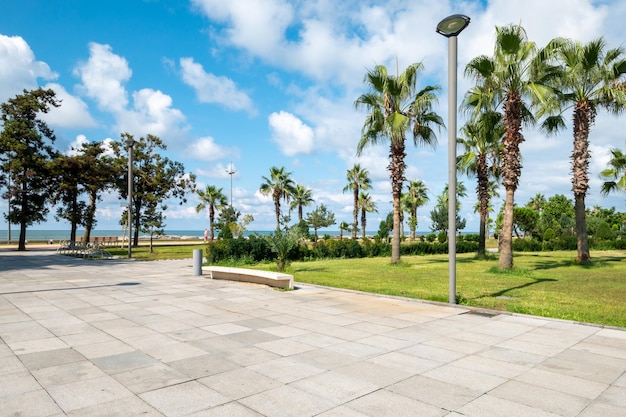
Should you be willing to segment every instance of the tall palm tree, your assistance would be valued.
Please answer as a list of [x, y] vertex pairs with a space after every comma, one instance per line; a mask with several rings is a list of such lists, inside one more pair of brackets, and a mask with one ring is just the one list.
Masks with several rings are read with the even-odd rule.
[[360, 164], [355, 164], [352, 168], [347, 170], [346, 176], [349, 183], [343, 189], [344, 194], [347, 190], [352, 190], [354, 199], [353, 212], [352, 238], [355, 239], [356, 237], [358, 226], [358, 204], [359, 192], [362, 190], [367, 190], [371, 189], [371, 181], [367, 169], [361, 168]]
[[312, 190], [300, 184], [296, 184], [294, 188], [293, 194], [291, 196], [292, 200], [290, 204], [290, 210], [291, 210], [297, 207], [298, 209], [298, 220], [300, 223], [303, 219], [303, 207], [307, 207], [311, 205], [314, 201], [312, 194]]
[[214, 229], [215, 211], [220, 210], [226, 206], [228, 201], [226, 196], [224, 194], [222, 188], [218, 188], [213, 185], [207, 185], [205, 190], [198, 190], [197, 192], [200, 202], [196, 207], [196, 213], [208, 208], [210, 224], [210, 240], [213, 241], [214, 237]]
[[388, 169], [391, 181], [393, 202], [393, 231], [391, 263], [397, 263], [400, 258], [400, 238], [401, 200], [406, 164], [404, 159], [406, 155], [405, 144], [406, 133], [412, 132], [414, 145], [422, 144], [434, 146], [437, 140], [433, 127], [440, 127], [444, 125], [442, 118], [432, 110], [438, 87], [428, 86], [416, 92], [417, 75], [423, 68], [422, 63], [413, 63], [397, 76], [389, 75], [385, 66], [379, 65], [366, 74], [365, 81], [370, 91], [361, 95], [355, 102], [355, 108], [369, 111], [363, 126], [361, 138], [357, 147], [357, 155], [361, 154], [366, 147], [386, 143], [390, 144]]
[[425, 204], [429, 199], [428, 194], [428, 189], [422, 180], [411, 180], [408, 185], [408, 191], [402, 195], [402, 203], [404, 208], [409, 214], [410, 239], [415, 240], [415, 233], [417, 226], [417, 209]]
[[499, 241], [499, 269], [511, 269], [513, 265], [512, 242], [514, 195], [518, 186], [522, 168], [520, 146], [524, 139], [522, 132], [522, 123], [533, 124], [536, 119], [525, 102], [530, 99], [536, 102], [544, 102], [550, 91], [546, 84], [554, 74], [553, 69], [545, 65], [543, 50], [537, 52], [534, 42], [530, 42], [524, 29], [518, 25], [510, 25], [496, 28], [496, 39], [493, 57], [479, 56], [470, 61], [466, 67], [465, 74], [477, 81], [478, 85], [467, 94], [465, 104], [473, 107], [476, 115], [487, 109], [502, 108], [505, 130], [502, 142], [502, 181], [506, 192], [503, 223]]
[[612, 158], [608, 163], [608, 168], [601, 172], [601, 177], [606, 180], [602, 186], [602, 194], [607, 196], [610, 192], [619, 191], [626, 192], [626, 153], [618, 149], [611, 149]]
[[623, 48], [605, 50], [606, 45], [603, 39], [599, 38], [585, 44], [569, 39], [558, 38], [551, 41], [548, 46], [556, 55], [557, 60], [562, 66], [562, 72], [556, 81], [559, 94], [560, 111], [558, 115], [547, 118], [543, 126], [549, 132], [555, 132], [564, 126], [563, 112], [573, 108], [573, 149], [570, 157], [572, 170], [572, 189], [574, 193], [577, 242], [577, 262], [586, 263], [590, 258], [586, 221], [585, 196], [589, 188], [589, 179], [588, 172], [590, 155], [589, 150], [589, 134], [598, 110], [603, 108], [614, 114], [618, 114], [626, 109], [626, 91], [623, 84], [626, 71], [626, 61]]
[[366, 219], [367, 213], [377, 212], [376, 204], [368, 193], [361, 192], [359, 196], [358, 204], [361, 211], [361, 226], [362, 230], [361, 230], [363, 240], [366, 236]]
[[498, 179], [500, 171], [501, 138], [504, 134], [504, 127], [501, 114], [494, 111], [482, 113], [466, 124], [462, 130], [465, 138], [460, 138], [457, 142], [464, 146], [464, 153], [457, 158], [457, 168], [467, 175], [476, 176], [477, 180], [476, 190], [478, 199], [478, 210], [480, 218], [478, 257], [484, 257], [486, 253], [486, 228], [490, 198], [490, 179]]
[[541, 212], [543, 208], [546, 203], [546, 199], [544, 195], [539, 193], [537, 193], [527, 204], [526, 206], [533, 209], [539, 213], [541, 213]]
[[262, 176], [264, 181], [260, 187], [260, 192], [265, 195], [271, 195], [274, 202], [276, 221], [276, 230], [280, 230], [280, 213], [281, 215], [280, 203], [281, 199], [288, 203], [295, 190], [295, 183], [290, 177], [291, 173], [285, 171], [285, 167], [279, 168], [274, 166], [270, 168], [270, 177]]

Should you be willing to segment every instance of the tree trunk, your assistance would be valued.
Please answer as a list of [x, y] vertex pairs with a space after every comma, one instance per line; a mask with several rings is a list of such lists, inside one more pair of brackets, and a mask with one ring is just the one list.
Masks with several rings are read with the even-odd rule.
[[91, 231], [93, 227], [94, 220], [96, 208], [96, 203], [97, 197], [96, 192], [90, 190], [89, 195], [89, 206], [87, 212], [86, 220], [85, 225], [85, 231], [83, 237], [83, 242], [89, 243]]
[[481, 211], [480, 216], [479, 237], [478, 246], [478, 250], [477, 254], [478, 258], [484, 258], [486, 255], [486, 216]]
[[400, 236], [400, 212], [401, 210], [400, 195], [394, 194], [393, 199], [393, 226], [392, 249], [392, 254], [391, 263], [394, 264], [398, 263], [400, 259], [400, 245], [401, 241]]
[[210, 228], [210, 241], [213, 241], [214, 239], [214, 224], [215, 210], [213, 205], [211, 204], [209, 207]]
[[355, 183], [354, 185], [354, 201], [353, 218], [352, 239], [356, 239], [357, 234], [358, 222], [358, 198], [359, 190]]
[[502, 229], [499, 238], [499, 269], [511, 269], [513, 266], [512, 233], [513, 219], [514, 193], [514, 188], [507, 188], [504, 208]]
[[586, 223], [585, 198], [585, 194], [575, 194], [575, 212], [576, 222], [577, 244], [577, 255], [576, 262], [583, 264], [590, 262], [590, 255]]
[[26, 200], [26, 184], [22, 183], [21, 207], [22, 213], [21, 212], [20, 229], [20, 235], [18, 245], [18, 251], [26, 251], [26, 232], [27, 226], [25, 218], [25, 213], [27, 213], [28, 208]]

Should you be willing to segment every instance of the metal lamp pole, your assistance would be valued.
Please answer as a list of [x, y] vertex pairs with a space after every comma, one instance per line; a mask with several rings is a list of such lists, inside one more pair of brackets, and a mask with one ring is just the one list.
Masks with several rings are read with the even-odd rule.
[[132, 205], [133, 183], [133, 152], [134, 139], [127, 139], [126, 143], [128, 151], [128, 208], [127, 206], [128, 222], [129, 237], [128, 244], [128, 259], [132, 258]]
[[456, 304], [456, 178], [456, 156], [457, 132], [457, 36], [470, 22], [470, 18], [464, 15], [456, 14], [445, 18], [437, 25], [436, 32], [448, 38], [448, 226], [449, 278], [449, 304]]
[[226, 173], [230, 175], [230, 206], [232, 209], [232, 202], [233, 196], [232, 198], [233, 175], [238, 171], [235, 171], [231, 162], [229, 167], [226, 171]]

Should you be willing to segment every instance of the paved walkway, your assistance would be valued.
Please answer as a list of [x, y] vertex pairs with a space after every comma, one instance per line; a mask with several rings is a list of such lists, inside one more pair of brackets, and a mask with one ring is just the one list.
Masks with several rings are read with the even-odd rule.
[[256, 285], [212, 280], [192, 275], [191, 259], [183, 261], [138, 262], [130, 260], [88, 261], [61, 256], [42, 250], [20, 253], [0, 249], [0, 416], [160, 416], [287, 417], [518, 416], [626, 416], [626, 331], [523, 316], [478, 314], [464, 308], [301, 285], [296, 291], [283, 292]]

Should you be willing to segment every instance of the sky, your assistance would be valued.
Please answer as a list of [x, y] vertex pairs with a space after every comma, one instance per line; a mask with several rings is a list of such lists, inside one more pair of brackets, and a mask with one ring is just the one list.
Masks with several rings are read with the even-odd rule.
[[[353, 195], [341, 192], [347, 183], [346, 171], [358, 162], [369, 171], [373, 187], [370, 191], [379, 211], [368, 216], [367, 234], [376, 234], [380, 220], [392, 209], [387, 146], [369, 147], [357, 158], [356, 151], [366, 113], [355, 110], [354, 101], [368, 90], [363, 82], [366, 71], [380, 64], [401, 71], [417, 61], [425, 66], [418, 79], [418, 88], [436, 84], [442, 88], [435, 109], [447, 123], [447, 39], [435, 32], [436, 24], [448, 15], [459, 13], [469, 16], [472, 22], [458, 37], [458, 100], [473, 84], [463, 74], [464, 66], [475, 56], [492, 54], [496, 25], [521, 24], [540, 48], [555, 37], [568, 37], [585, 43], [602, 35], [610, 48], [622, 47], [626, 41], [626, 2], [619, 0], [490, 0], [486, 1], [414, 0], [109, 0], [24, 0], [3, 2], [0, 17], [0, 103], [27, 89], [52, 88], [63, 103], [44, 117], [57, 136], [55, 147], [66, 154], [82, 142], [117, 140], [124, 131], [138, 137], [155, 134], [168, 145], [163, 154], [196, 175], [199, 189], [214, 184], [230, 199], [236, 209], [255, 218], [249, 230], [273, 230], [275, 223], [273, 202], [258, 191], [271, 166], [284, 167], [294, 181], [311, 189], [316, 205], [325, 204], [339, 221], [352, 222]], [[524, 128], [523, 168], [515, 203], [522, 205], [539, 192], [547, 197], [561, 193], [572, 199], [569, 156], [573, 145], [570, 125], [562, 133], [548, 138], [534, 128]], [[599, 172], [606, 167], [611, 147], [625, 149], [626, 117], [600, 112], [591, 132], [590, 188], [586, 204], [626, 210], [625, 195], [601, 196]], [[407, 146], [407, 180], [422, 179], [429, 189], [430, 202], [418, 210], [418, 230], [429, 231], [430, 213], [447, 182], [447, 129], [440, 130], [436, 148]], [[166, 230], [202, 230], [209, 225], [207, 212], [196, 213], [197, 197], [189, 194], [186, 204], [168, 203]], [[122, 208], [116, 193], [109, 193], [98, 205], [96, 230], [118, 229]], [[475, 179], [458, 176], [469, 192], [461, 201], [461, 216], [467, 219], [466, 232], [477, 232], [479, 219], [475, 212]], [[47, 222], [30, 226], [34, 229], [69, 229], [69, 223], [55, 221], [52, 210]], [[493, 204], [498, 210], [503, 204], [504, 192]], [[6, 200], [0, 200], [0, 212], [6, 213]], [[458, 127], [465, 123], [465, 115], [459, 112]]]

